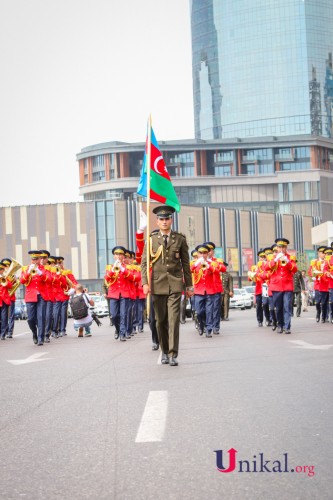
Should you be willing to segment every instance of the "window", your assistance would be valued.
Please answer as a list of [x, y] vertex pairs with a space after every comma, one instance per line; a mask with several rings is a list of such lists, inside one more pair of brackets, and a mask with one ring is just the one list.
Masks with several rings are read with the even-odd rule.
[[182, 153], [167, 153], [165, 156], [165, 164], [166, 162], [168, 172], [171, 177], [194, 177], [194, 152], [184, 152]]
[[98, 155], [93, 157], [92, 162], [92, 178], [93, 182], [97, 182], [105, 180], [105, 172], [104, 159], [104, 155]]
[[253, 164], [249, 164], [247, 165], [245, 164], [241, 165], [241, 175], [255, 175], [255, 165]]

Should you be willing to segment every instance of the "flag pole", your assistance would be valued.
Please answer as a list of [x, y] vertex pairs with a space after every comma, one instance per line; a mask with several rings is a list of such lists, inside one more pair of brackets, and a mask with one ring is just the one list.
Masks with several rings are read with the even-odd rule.
[[[151, 277], [150, 279], [150, 217], [150, 191], [151, 169], [151, 127], [152, 125], [151, 114], [149, 114], [148, 122], [147, 145], [147, 160], [146, 164], [147, 176], [147, 217], [146, 240], [146, 249], [147, 253], [146, 257], [147, 265], [147, 281], [150, 290]], [[150, 314], [150, 291], [147, 295], [147, 301], [146, 308], [148, 321]]]

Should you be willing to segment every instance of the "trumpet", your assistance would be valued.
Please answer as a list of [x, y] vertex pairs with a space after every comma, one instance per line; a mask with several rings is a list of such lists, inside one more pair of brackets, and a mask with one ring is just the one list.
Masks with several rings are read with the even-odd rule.
[[113, 265], [112, 267], [112, 271], [115, 272], [119, 272], [120, 270], [121, 264], [119, 260], [117, 259]]
[[32, 270], [30, 272], [31, 275], [35, 275], [37, 272], [38, 267], [37, 264], [34, 264], [34, 266]]
[[287, 262], [287, 261], [282, 258], [280, 260], [281, 266], [284, 266], [282, 267], [286, 266]]
[[201, 264], [201, 269], [206, 270], [209, 266], [209, 265], [206, 261]]

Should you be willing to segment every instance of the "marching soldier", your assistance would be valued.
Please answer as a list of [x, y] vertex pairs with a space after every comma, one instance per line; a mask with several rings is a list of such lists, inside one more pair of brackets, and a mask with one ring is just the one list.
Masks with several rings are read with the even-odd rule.
[[290, 258], [290, 256], [287, 252], [287, 246], [290, 242], [285, 238], [277, 238], [275, 242], [278, 248], [278, 252], [273, 259], [266, 262], [265, 269], [271, 271], [270, 286], [273, 296], [273, 304], [276, 311], [276, 316], [278, 327], [278, 333], [282, 334], [283, 332], [287, 334], [291, 334], [291, 317], [293, 294], [293, 275], [297, 270], [297, 266]]
[[331, 247], [327, 247], [325, 254], [326, 256], [326, 263], [324, 269], [328, 278], [329, 297], [330, 317], [331, 323], [333, 323], [333, 255], [332, 257], [333, 249], [333, 244], [332, 242]]
[[[147, 248], [145, 247], [142, 257], [142, 282], [145, 295], [151, 292], [157, 324], [157, 328], [162, 354], [161, 364], [179, 365], [177, 360], [179, 344], [180, 305], [184, 279], [187, 296], [193, 295], [192, 277], [189, 262], [188, 246], [184, 235], [172, 230], [172, 215], [175, 211], [174, 207], [164, 206], [158, 206], [153, 211], [156, 215], [159, 229], [158, 233], [152, 234], [147, 239], [151, 262], [147, 262]], [[148, 275], [151, 267], [151, 284], [148, 286]]]
[[220, 270], [218, 263], [214, 262], [208, 258], [209, 248], [207, 245], [201, 244], [195, 248], [198, 254], [198, 258], [194, 264], [192, 264], [191, 271], [193, 274], [193, 278], [196, 314], [197, 314], [198, 328], [199, 335], [203, 335], [205, 326], [206, 328], [206, 337], [211, 338], [214, 330], [215, 320], [214, 316], [217, 312], [215, 308], [215, 299], [216, 293], [215, 278], [218, 274], [220, 280]]
[[45, 270], [49, 277], [49, 280], [46, 285], [47, 290], [46, 307], [45, 332], [44, 339], [45, 343], [50, 343], [50, 338], [52, 330], [53, 324], [53, 319], [55, 299], [56, 286], [55, 285], [58, 280], [59, 283], [59, 278], [56, 274], [54, 265], [55, 263], [55, 257], [51, 256], [49, 252], [45, 250], [41, 250], [41, 262], [44, 266]]
[[255, 291], [256, 313], [256, 317], [259, 327], [263, 327], [263, 311], [262, 294], [263, 280], [261, 274], [263, 269], [262, 266], [266, 260], [266, 256], [265, 251], [266, 250], [262, 249], [258, 251], [257, 255], [259, 258], [259, 260], [255, 266], [252, 266], [251, 270], [248, 273], [249, 280], [255, 284]]
[[127, 329], [126, 338], [129, 338], [134, 335], [133, 326], [135, 312], [137, 289], [137, 283], [140, 281], [141, 277], [136, 265], [132, 265], [135, 257], [135, 253], [129, 250], [126, 250], [125, 255], [125, 260], [126, 268], [132, 272], [132, 278], [134, 279], [129, 281], [129, 293], [130, 291], [129, 308], [127, 318]]
[[[272, 294], [269, 289], [269, 278], [265, 279], [263, 276], [264, 269], [261, 266], [261, 271], [260, 276], [263, 280], [262, 287], [262, 302], [263, 312], [265, 320], [266, 326], [272, 326], [273, 320], [274, 315], [272, 315], [271, 310]], [[271, 247], [265, 247], [264, 250], [266, 258], [266, 261], [271, 259], [273, 254]]]
[[[12, 288], [13, 289], [9, 290], [10, 302], [8, 313], [8, 321], [6, 330], [6, 334], [5, 334], [7, 338], [12, 338], [15, 324], [15, 304], [16, 300], [15, 291], [14, 293], [12, 292], [16, 289]], [[12, 262], [13, 261], [9, 258], [4, 258], [1, 262], [5, 267], [5, 273], [7, 272]], [[16, 280], [18, 280], [18, 277], [16, 277]]]
[[112, 249], [112, 253], [115, 257], [115, 261], [113, 265], [108, 267], [104, 278], [108, 286], [108, 297], [110, 300], [110, 310], [113, 323], [115, 330], [115, 339], [120, 338], [120, 341], [126, 341], [130, 336], [127, 332], [127, 317], [129, 313], [130, 291], [130, 283], [133, 283], [135, 278], [134, 271], [128, 269], [125, 263], [125, 258], [126, 249], [122, 246], [117, 246]]
[[328, 302], [329, 291], [329, 280], [326, 272], [327, 268], [327, 262], [325, 259], [325, 254], [326, 246], [320, 246], [317, 251], [318, 254], [318, 258], [311, 261], [311, 263], [309, 271], [309, 275], [314, 278], [315, 300], [317, 313], [316, 314], [316, 322], [319, 322], [321, 316], [321, 322], [324, 323], [326, 322]]
[[27, 306], [28, 324], [33, 336], [33, 342], [39, 345], [43, 345], [44, 341], [45, 323], [45, 315], [46, 303], [43, 297], [44, 293], [42, 291], [48, 278], [43, 267], [40, 264], [40, 251], [36, 250], [33, 250], [28, 252], [31, 258], [31, 262], [29, 266], [23, 267], [20, 279], [20, 282], [26, 286], [25, 301]]
[[9, 278], [4, 276], [5, 271], [6, 267], [1, 261], [0, 266], [0, 319], [1, 323], [0, 336], [1, 340], [5, 340], [8, 327], [8, 320], [9, 310], [11, 302], [11, 298], [8, 291], [12, 288], [12, 283]]
[[208, 255], [208, 259], [215, 263], [219, 273], [215, 272], [213, 276], [214, 284], [214, 295], [213, 299], [214, 305], [213, 307], [214, 311], [214, 318], [213, 333], [218, 335], [220, 330], [221, 310], [221, 298], [223, 293], [223, 289], [221, 277], [221, 273], [225, 272], [226, 268], [222, 260], [215, 257], [214, 252], [216, 247], [215, 243], [209, 241], [204, 243], [209, 249]]
[[228, 262], [223, 262], [224, 266], [226, 267], [226, 271], [222, 275], [222, 280], [223, 292], [221, 295], [221, 319], [225, 321], [229, 321], [229, 312], [230, 298], [234, 296], [233, 287], [233, 278], [231, 274], [227, 270]]
[[73, 274], [72, 270], [64, 268], [64, 258], [59, 256], [58, 264], [61, 268], [61, 273], [62, 277], [61, 284], [64, 294], [64, 301], [62, 305], [61, 312], [61, 320], [60, 327], [59, 336], [67, 336], [66, 330], [68, 317], [68, 306], [71, 293], [74, 293], [75, 288], [78, 283], [74, 275]]

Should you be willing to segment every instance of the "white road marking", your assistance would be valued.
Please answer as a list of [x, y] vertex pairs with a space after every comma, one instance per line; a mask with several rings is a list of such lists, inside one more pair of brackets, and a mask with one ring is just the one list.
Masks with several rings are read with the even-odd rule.
[[152, 442], [161, 442], [163, 439], [165, 430], [168, 404], [168, 391], [150, 391], [147, 400], [136, 437], [135, 442], [137, 443]]
[[40, 357], [45, 355], [49, 353], [47, 352], [44, 352], [40, 353], [36, 353], [32, 355], [25, 359], [17, 360], [6, 360], [10, 363], [14, 365], [21, 365], [35, 362], [48, 360], [53, 358], [47, 358], [39, 359]]
[[295, 348], [299, 348], [317, 350], [326, 350], [330, 349], [333, 345], [317, 345], [311, 344], [301, 340], [290, 340], [289, 342], [296, 344], [299, 344], [294, 346]]
[[158, 358], [157, 363], [157, 364], [161, 364], [162, 351], [161, 350]]

